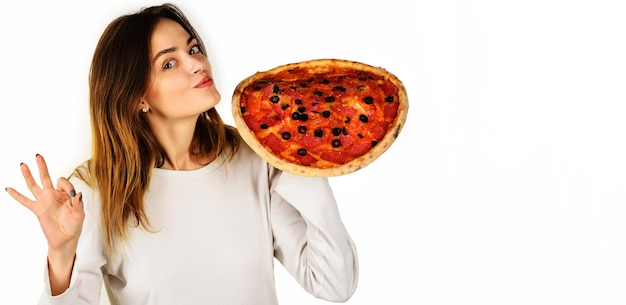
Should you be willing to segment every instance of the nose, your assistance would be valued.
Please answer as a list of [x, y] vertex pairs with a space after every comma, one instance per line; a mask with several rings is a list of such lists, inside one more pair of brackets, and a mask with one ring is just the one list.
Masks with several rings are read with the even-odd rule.
[[192, 56], [187, 56], [187, 61], [189, 65], [189, 71], [193, 74], [197, 74], [203, 72], [205, 69], [202, 61], [200, 58]]

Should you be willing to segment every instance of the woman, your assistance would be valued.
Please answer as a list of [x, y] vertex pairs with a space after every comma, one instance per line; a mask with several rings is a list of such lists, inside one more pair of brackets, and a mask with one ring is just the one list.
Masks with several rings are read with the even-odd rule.
[[181, 11], [172, 4], [163, 4], [115, 19], [105, 30], [95, 50], [90, 73], [90, 108], [93, 142], [91, 159], [77, 168], [69, 179], [60, 178], [55, 188], [50, 178], [44, 158], [40, 155], [36, 156], [41, 186], [36, 183], [26, 163], [20, 167], [34, 201], [10, 187], [6, 192], [36, 214], [48, 242], [46, 282], [39, 304], [98, 304], [103, 278], [113, 304], [276, 304], [273, 269], [274, 258], [281, 262], [306, 290], [317, 297], [332, 301], [345, 301], [354, 293], [358, 276], [356, 249], [344, 227], [327, 179], [301, 177], [282, 172], [267, 164], [240, 140], [235, 129], [224, 124], [214, 107], [221, 99], [214, 85], [211, 68], [203, 42]]

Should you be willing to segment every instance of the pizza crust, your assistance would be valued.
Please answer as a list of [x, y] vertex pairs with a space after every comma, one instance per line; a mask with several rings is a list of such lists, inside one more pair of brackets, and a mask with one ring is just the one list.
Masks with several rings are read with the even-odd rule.
[[[406, 89], [402, 83], [396, 76], [384, 69], [359, 62], [340, 59], [316, 59], [278, 66], [266, 71], [258, 72], [242, 80], [235, 88], [232, 99], [232, 111], [234, 122], [243, 140], [263, 159], [278, 169], [297, 175], [316, 177], [325, 177], [345, 175], [363, 168], [370, 164], [386, 151], [394, 142], [403, 128], [408, 112], [408, 100]], [[381, 140], [365, 154], [346, 163], [329, 168], [319, 168], [291, 163], [277, 157], [262, 145], [243, 119], [240, 104], [240, 98], [244, 89], [256, 81], [273, 74], [295, 68], [296, 67], [306, 67], [312, 75], [331, 70], [338, 67], [349, 68], [370, 72], [390, 80], [398, 89], [399, 104], [396, 117]]]

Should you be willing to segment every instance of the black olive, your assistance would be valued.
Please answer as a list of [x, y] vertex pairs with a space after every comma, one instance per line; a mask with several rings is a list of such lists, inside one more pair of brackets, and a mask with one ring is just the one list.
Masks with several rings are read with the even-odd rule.
[[297, 108], [298, 112], [303, 113], [307, 110], [306, 109], [304, 106], [301, 106]]
[[313, 94], [317, 96], [322, 96], [323, 93], [320, 91], [314, 91]]
[[323, 79], [322, 78], [321, 83], [326, 84], [330, 83], [331, 82], [327, 79]]
[[304, 148], [300, 148], [299, 150], [298, 148], [297, 154], [300, 156], [305, 156], [307, 154], [307, 150]]
[[303, 125], [300, 125], [298, 128], [298, 132], [302, 134], [306, 133], [307, 129], [307, 127]]
[[348, 135], [347, 129], [344, 127], [343, 126], [342, 131], [343, 135]]
[[326, 118], [330, 117], [331, 113], [329, 112], [331, 111], [325, 110], [322, 112], [322, 116], [325, 118]]
[[338, 139], [336, 139], [332, 141], [332, 146], [335, 148], [337, 148], [341, 146], [341, 141]]
[[356, 135], [360, 138], [363, 138], [364, 136], [363, 135], [359, 133], [359, 134]]
[[282, 138], [285, 140], [289, 140], [291, 138], [291, 134], [289, 132], [285, 132], [282, 134]]
[[366, 115], [362, 114], [359, 117], [360, 121], [364, 122], [362, 123], [367, 123], [368, 121], [368, 117]]
[[377, 141], [375, 140], [374, 139], [371, 143], [372, 148], [373, 147], [377, 145]]
[[394, 96], [387, 96], [385, 99], [385, 101], [390, 103], [394, 101]]
[[369, 96], [367, 96], [362, 100], [367, 104], [372, 104], [374, 101], [373, 97]]
[[243, 115], [244, 112], [245, 114], [246, 108], [242, 106], [240, 109], [240, 111]]
[[292, 119], [295, 120], [300, 120], [300, 113], [296, 112], [293, 112], [292, 115]]
[[329, 97], [326, 97], [325, 101], [330, 103], [335, 101], [335, 97], [331, 96], [327, 96]]
[[273, 93], [277, 94], [281, 91], [280, 90], [278, 86], [274, 86], [273, 89]]
[[314, 81], [314, 78], [312, 77], [308, 79], [307, 82], [309, 83]]
[[266, 124], [261, 124], [260, 127], [262, 129], [267, 129], [268, 127], [268, 125]]
[[300, 86], [302, 88], [306, 88], [307, 86], [307, 84], [305, 83], [301, 83]]
[[293, 102], [298, 105], [301, 104], [302, 104], [302, 100], [301, 99], [297, 99]]
[[345, 92], [346, 90], [347, 89], [341, 86], [336, 86], [331, 90], [336, 91], [338, 91]]
[[300, 119], [303, 123], [304, 122], [308, 121], [309, 117], [307, 114], [302, 114], [300, 115]]
[[255, 86], [252, 88], [256, 91], [263, 89], [259, 86]]
[[314, 132], [314, 136], [318, 137], [322, 137], [323, 135], [323, 130], [319, 129], [316, 129]]
[[270, 101], [273, 103], [278, 103], [280, 100], [279, 96], [275, 95], [270, 97]]
[[334, 136], [338, 136], [341, 135], [342, 131], [342, 129], [340, 128], [334, 128], [333, 127], [332, 132]]

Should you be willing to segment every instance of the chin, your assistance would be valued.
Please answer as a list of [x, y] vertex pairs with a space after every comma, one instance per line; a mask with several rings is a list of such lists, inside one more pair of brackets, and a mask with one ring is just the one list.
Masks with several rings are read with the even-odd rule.
[[207, 98], [205, 106], [206, 106], [206, 111], [212, 108], [213, 108], [219, 104], [221, 100], [221, 96], [219, 92], [216, 90], [211, 90], [213, 91]]

